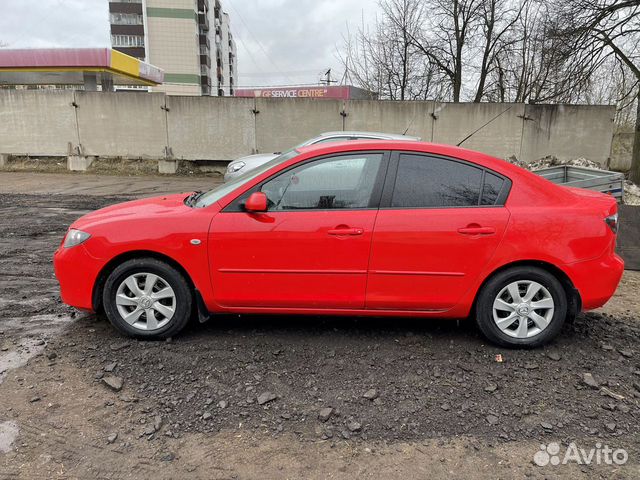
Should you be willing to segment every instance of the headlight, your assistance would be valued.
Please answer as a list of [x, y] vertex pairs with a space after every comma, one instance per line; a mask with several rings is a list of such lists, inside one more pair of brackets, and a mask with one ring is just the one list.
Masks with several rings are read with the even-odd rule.
[[240, 170], [246, 166], [245, 162], [239, 161], [241, 162], [235, 162], [230, 164], [227, 169], [227, 173], [234, 173]]
[[78, 245], [84, 242], [89, 239], [91, 235], [85, 232], [75, 229], [70, 229], [67, 234], [65, 238], [63, 246], [66, 248], [70, 248]]

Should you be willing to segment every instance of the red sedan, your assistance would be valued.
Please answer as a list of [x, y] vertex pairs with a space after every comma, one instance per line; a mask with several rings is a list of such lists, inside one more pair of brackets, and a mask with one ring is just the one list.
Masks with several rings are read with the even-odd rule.
[[602, 306], [613, 294], [623, 273], [623, 261], [614, 253], [617, 227], [617, 204], [611, 196], [559, 186], [511, 164], [477, 152], [442, 145], [395, 141], [376, 141], [320, 145], [293, 150], [244, 175], [209, 192], [171, 195], [134, 201], [108, 207], [82, 217], [72, 225], [53, 260], [64, 303], [92, 312], [103, 309], [114, 326], [125, 334], [143, 338], [167, 338], [181, 331], [195, 312], [203, 319], [214, 313], [314, 314], [440, 318], [464, 318], [472, 314], [485, 337], [504, 346], [539, 346], [557, 335], [568, 315]]

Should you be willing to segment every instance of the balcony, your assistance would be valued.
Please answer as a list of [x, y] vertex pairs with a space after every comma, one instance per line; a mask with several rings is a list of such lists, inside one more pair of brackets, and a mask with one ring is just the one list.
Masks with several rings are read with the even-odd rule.
[[207, 65], [207, 67], [210, 67], [211, 65], [211, 59], [209, 55], [200, 55], [200, 64], [203, 65]]
[[109, 2], [109, 13], [137, 14], [142, 15], [143, 13], [143, 7], [142, 3], [129, 3]]
[[203, 34], [201, 35], [199, 35], [199, 44], [202, 45], [206, 45], [210, 50], [210, 41], [207, 35]]
[[110, 29], [112, 35], [140, 35], [144, 36], [144, 25], [120, 25], [112, 24]]
[[198, 11], [202, 12], [206, 11], [209, 11], [209, 1], [207, 0], [198, 0]]
[[198, 16], [198, 24], [201, 30], [206, 32], [209, 31], [210, 27], [208, 16], [207, 14], [203, 13], [199, 13]]

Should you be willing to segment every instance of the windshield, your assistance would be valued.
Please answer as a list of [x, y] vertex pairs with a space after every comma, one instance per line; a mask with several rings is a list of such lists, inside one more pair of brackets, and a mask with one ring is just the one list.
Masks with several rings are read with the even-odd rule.
[[266, 163], [254, 169], [248, 171], [234, 179], [215, 188], [205, 193], [200, 195], [195, 203], [195, 208], [201, 208], [206, 207], [218, 201], [223, 197], [277, 165], [297, 156], [300, 153], [295, 149], [291, 149]]

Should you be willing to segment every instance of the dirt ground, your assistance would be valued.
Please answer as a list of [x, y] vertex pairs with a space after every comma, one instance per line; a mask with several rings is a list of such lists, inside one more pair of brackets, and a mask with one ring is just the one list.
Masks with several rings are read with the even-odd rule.
[[[168, 342], [139, 342], [119, 336], [103, 318], [75, 311], [61, 303], [50, 259], [70, 222], [90, 210], [137, 196], [205, 188], [213, 179], [124, 178], [60, 174], [0, 173], [0, 479], [65, 478], [119, 479], [130, 478], [239, 479], [304, 478], [640, 478], [640, 272], [627, 272], [616, 296], [602, 310], [580, 315], [551, 346], [531, 351], [505, 350], [486, 344], [470, 322], [416, 320], [254, 316], [220, 316], [203, 325], [193, 323], [184, 334]], [[572, 441], [585, 450], [607, 446], [628, 452], [626, 464], [535, 465], [533, 456], [552, 441], [560, 444], [562, 453]]]

